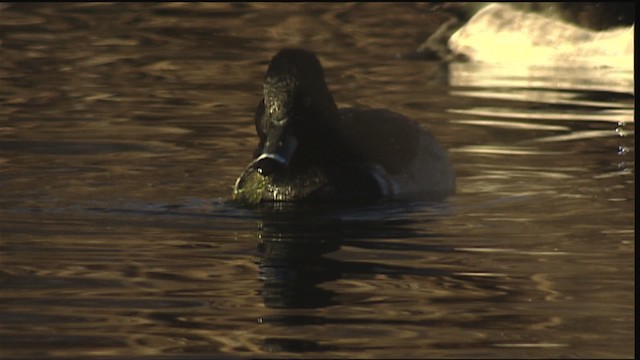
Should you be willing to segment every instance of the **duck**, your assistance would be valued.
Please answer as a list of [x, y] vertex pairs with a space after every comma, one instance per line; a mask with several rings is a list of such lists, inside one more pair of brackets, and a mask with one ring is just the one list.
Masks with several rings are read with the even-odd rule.
[[415, 121], [395, 112], [385, 109], [359, 108], [338, 108], [326, 83], [323, 68], [316, 54], [308, 50], [297, 48], [286, 48], [277, 52], [268, 66], [263, 85], [263, 96], [258, 105], [254, 118], [258, 141], [251, 161], [237, 179], [233, 188], [233, 200], [250, 205], [272, 202], [322, 201], [339, 203], [376, 201], [385, 198], [406, 198], [425, 197], [442, 199], [454, 193], [455, 187], [455, 175], [446, 151], [436, 140], [434, 136]]

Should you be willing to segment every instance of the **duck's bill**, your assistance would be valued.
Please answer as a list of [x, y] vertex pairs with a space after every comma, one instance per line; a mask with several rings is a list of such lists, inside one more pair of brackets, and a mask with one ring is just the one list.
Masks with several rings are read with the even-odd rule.
[[294, 154], [298, 144], [297, 139], [286, 131], [273, 131], [269, 134], [262, 153], [254, 160], [254, 165], [260, 174], [267, 176], [271, 174], [275, 169], [285, 167], [289, 164]]

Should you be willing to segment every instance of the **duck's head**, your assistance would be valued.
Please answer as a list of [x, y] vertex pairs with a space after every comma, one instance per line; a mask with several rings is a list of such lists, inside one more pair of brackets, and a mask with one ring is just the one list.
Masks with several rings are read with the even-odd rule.
[[330, 130], [332, 121], [339, 119], [338, 110], [324, 80], [324, 72], [318, 58], [311, 52], [300, 49], [282, 49], [271, 59], [264, 82], [263, 99], [259, 104], [255, 119], [255, 123], [260, 142], [256, 149], [254, 165], [260, 174], [266, 176], [285, 167], [291, 166], [296, 162], [308, 161], [330, 146]]

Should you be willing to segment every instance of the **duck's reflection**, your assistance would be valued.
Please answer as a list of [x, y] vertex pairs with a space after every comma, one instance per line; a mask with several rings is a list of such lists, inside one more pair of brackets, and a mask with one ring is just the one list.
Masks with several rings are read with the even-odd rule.
[[[260, 241], [258, 245], [260, 274], [263, 282], [262, 295], [265, 306], [278, 309], [321, 308], [336, 304], [337, 293], [320, 286], [324, 283], [340, 279], [345, 273], [345, 262], [329, 258], [327, 255], [339, 250], [344, 239], [344, 224], [339, 217], [331, 215], [331, 211], [322, 211], [327, 209], [320, 209], [313, 211], [307, 208], [287, 206], [265, 209], [261, 213], [258, 236]], [[271, 337], [266, 337], [261, 347], [267, 352], [315, 352], [325, 350], [321, 344], [314, 339]], [[261, 319], [260, 322], [290, 326], [309, 324], [322, 324], [328, 320], [321, 317], [295, 314], [285, 312], [271, 314]]]
[[342, 274], [340, 262], [327, 258], [325, 254], [338, 250], [340, 246], [340, 238], [329, 239], [319, 242], [306, 241], [298, 239], [292, 239], [288, 241], [274, 241], [267, 236], [263, 235], [263, 239], [258, 248], [261, 255], [260, 262], [261, 277], [264, 282], [262, 295], [266, 306], [273, 308], [314, 308], [323, 307], [333, 304], [334, 292], [317, 287], [322, 283], [340, 278]]
[[[258, 263], [263, 284], [261, 294], [265, 305], [268, 309], [258, 322], [270, 325], [263, 329], [270, 332], [263, 340], [262, 349], [267, 352], [316, 352], [340, 350], [338, 345], [306, 333], [292, 336], [292, 331], [307, 327], [315, 329], [329, 328], [337, 326], [410, 327], [430, 324], [435, 327], [448, 326], [455, 315], [449, 312], [449, 302], [485, 301], [489, 306], [478, 311], [473, 305], [464, 319], [457, 319], [459, 326], [475, 327], [484, 322], [498, 323], [502, 326], [543, 326], [556, 320], [543, 315], [536, 316], [512, 314], [506, 315], [501, 309], [501, 304], [537, 296], [528, 288], [517, 285], [523, 280], [484, 267], [421, 265], [413, 261], [400, 262], [385, 258], [384, 254], [402, 253], [419, 254], [436, 259], [455, 258], [459, 252], [454, 245], [443, 245], [442, 241], [429, 241], [430, 236], [441, 240], [448, 235], [428, 232], [429, 222], [438, 218], [428, 216], [429, 210], [422, 208], [399, 209], [395, 207], [367, 208], [351, 211], [288, 206], [259, 212], [259, 254]], [[332, 290], [330, 283], [340, 282], [342, 278], [363, 279], [364, 283], [375, 284], [377, 275], [381, 278], [420, 281], [425, 290], [428, 286], [432, 290], [416, 292], [416, 314], [423, 313], [415, 318], [401, 315], [402, 310], [389, 317], [346, 317], [323, 311], [311, 310], [346, 304], [365, 303], [371, 299], [376, 288], [366, 291]], [[353, 251], [354, 247], [374, 257], [345, 259], [345, 254]], [[279, 337], [273, 328], [286, 328]], [[381, 280], [381, 289], [393, 285]], [[434, 293], [434, 298], [424, 299]]]
[[[270, 308], [318, 308], [336, 304], [337, 293], [321, 286], [324, 283], [340, 279], [346, 274], [367, 274], [372, 275], [380, 273], [391, 275], [411, 274], [422, 275], [438, 275], [435, 270], [396, 266], [359, 260], [353, 261], [332, 258], [330, 254], [338, 251], [344, 243], [361, 248], [383, 248], [390, 245], [382, 241], [377, 243], [376, 238], [413, 238], [418, 236], [407, 218], [388, 217], [383, 210], [369, 208], [363, 212], [359, 210], [354, 211], [316, 206], [312, 208], [299, 205], [280, 205], [276, 208], [261, 209], [258, 236], [260, 241], [258, 245], [259, 258], [258, 263], [263, 284], [262, 295], [265, 305]], [[394, 243], [400, 247], [406, 246], [415, 251], [453, 251], [450, 249], [441, 249], [430, 245], [402, 244]], [[360, 218], [350, 220], [350, 215], [355, 215]], [[428, 234], [420, 233], [420, 237], [428, 237]]]
[[322, 214], [310, 214], [306, 211], [295, 210], [288, 206], [287, 209], [268, 210], [261, 213], [261, 220], [259, 224], [259, 265], [262, 279], [264, 284], [262, 294], [266, 306], [272, 308], [315, 308], [324, 307], [334, 304], [335, 292], [318, 287], [320, 284], [341, 278], [343, 271], [343, 267], [340, 261], [331, 259], [325, 256], [340, 249], [342, 238], [339, 220]]

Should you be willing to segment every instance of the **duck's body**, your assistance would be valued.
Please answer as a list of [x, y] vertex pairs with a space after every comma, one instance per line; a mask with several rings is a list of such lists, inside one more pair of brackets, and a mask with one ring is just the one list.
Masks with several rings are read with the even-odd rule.
[[388, 110], [351, 108], [338, 110], [325, 83], [322, 67], [313, 53], [298, 49], [283, 49], [273, 58], [266, 75], [264, 90], [265, 96], [256, 113], [256, 127], [260, 140], [252, 162], [237, 180], [234, 189], [234, 199], [253, 204], [266, 201], [324, 200], [331, 201], [365, 201], [388, 197], [401, 197], [418, 196], [443, 197], [452, 193], [455, 187], [455, 177], [446, 153], [429, 133], [412, 120]]

